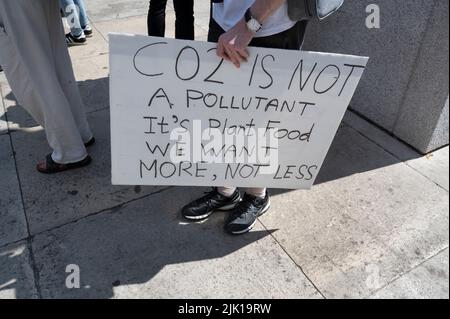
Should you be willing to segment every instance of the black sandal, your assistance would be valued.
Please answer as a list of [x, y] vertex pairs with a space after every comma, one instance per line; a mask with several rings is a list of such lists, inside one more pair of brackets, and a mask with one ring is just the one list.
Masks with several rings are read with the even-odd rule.
[[46, 156], [45, 161], [45, 168], [40, 167], [41, 162], [36, 167], [39, 172], [45, 174], [52, 174], [61, 172], [73, 169], [84, 167], [90, 164], [92, 160], [90, 156], [89, 155], [84, 159], [78, 162], [66, 164], [60, 164], [53, 161], [51, 154], [50, 154]]

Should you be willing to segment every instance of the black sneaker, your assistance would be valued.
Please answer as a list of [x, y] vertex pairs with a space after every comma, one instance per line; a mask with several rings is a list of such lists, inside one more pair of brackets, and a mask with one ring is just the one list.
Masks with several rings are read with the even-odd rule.
[[183, 217], [189, 220], [194, 221], [199, 221], [207, 218], [213, 213], [217, 211], [226, 211], [234, 209], [241, 201], [240, 191], [236, 190], [232, 197], [228, 197], [221, 195], [218, 191], [216, 187], [213, 191], [208, 193], [203, 197], [193, 202], [186, 206], [182, 209], [182, 213]]
[[82, 28], [85, 35], [85, 36], [89, 38], [93, 36], [93, 30], [91, 26], [89, 25], [86, 26]]
[[82, 36], [76, 37], [74, 36], [70, 33], [69, 33], [65, 35], [66, 40], [66, 44], [70, 47], [72, 46], [83, 45], [87, 43], [87, 40], [83, 33], [83, 35]]
[[246, 233], [250, 231], [254, 226], [258, 217], [262, 215], [269, 210], [270, 206], [270, 199], [267, 193], [265, 198], [261, 198], [253, 196], [246, 194], [243, 200], [234, 210], [230, 211], [230, 216], [227, 221], [225, 226], [225, 230], [229, 233], [233, 235], [238, 235]]

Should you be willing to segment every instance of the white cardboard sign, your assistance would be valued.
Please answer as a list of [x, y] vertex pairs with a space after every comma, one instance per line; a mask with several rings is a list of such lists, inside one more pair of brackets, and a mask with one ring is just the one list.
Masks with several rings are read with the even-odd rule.
[[261, 187], [299, 189], [307, 189], [312, 186], [369, 59], [364, 57], [322, 53], [258, 48], [249, 48], [250, 59], [238, 69], [217, 57], [214, 43], [187, 41], [123, 34], [110, 34], [110, 87], [112, 166], [112, 183], [123, 185], [167, 185]]

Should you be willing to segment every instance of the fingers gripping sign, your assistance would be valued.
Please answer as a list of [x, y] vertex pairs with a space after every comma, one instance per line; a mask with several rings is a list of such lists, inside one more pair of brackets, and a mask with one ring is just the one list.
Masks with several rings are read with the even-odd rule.
[[218, 56], [234, 64], [239, 69], [241, 64], [247, 62], [249, 55], [247, 48], [251, 41], [255, 35], [255, 33], [248, 29], [248, 28], [243, 18], [238, 24], [227, 32], [220, 36], [218, 43], [217, 52]]
[[247, 48], [252, 40], [262, 28], [265, 21], [270, 16], [285, 3], [285, 0], [256, 0], [252, 7], [248, 8], [243, 18], [232, 28], [219, 37], [217, 53], [223, 59], [233, 63], [238, 69], [242, 63], [246, 62], [249, 56]]

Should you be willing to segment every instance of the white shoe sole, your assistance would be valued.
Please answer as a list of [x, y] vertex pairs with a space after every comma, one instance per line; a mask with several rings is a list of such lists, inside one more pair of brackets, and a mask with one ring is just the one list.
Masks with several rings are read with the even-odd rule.
[[206, 214], [199, 216], [182, 216], [185, 218], [189, 220], [197, 221], [202, 220], [207, 218], [211, 215], [217, 211], [220, 212], [225, 212], [233, 209], [243, 200], [239, 200], [238, 202], [233, 204], [222, 207], [219, 209], [209, 212]]
[[70, 47], [82, 46], [87, 45], [87, 42], [79, 43], [75, 42], [67, 43], [66, 41], [67, 46]]

